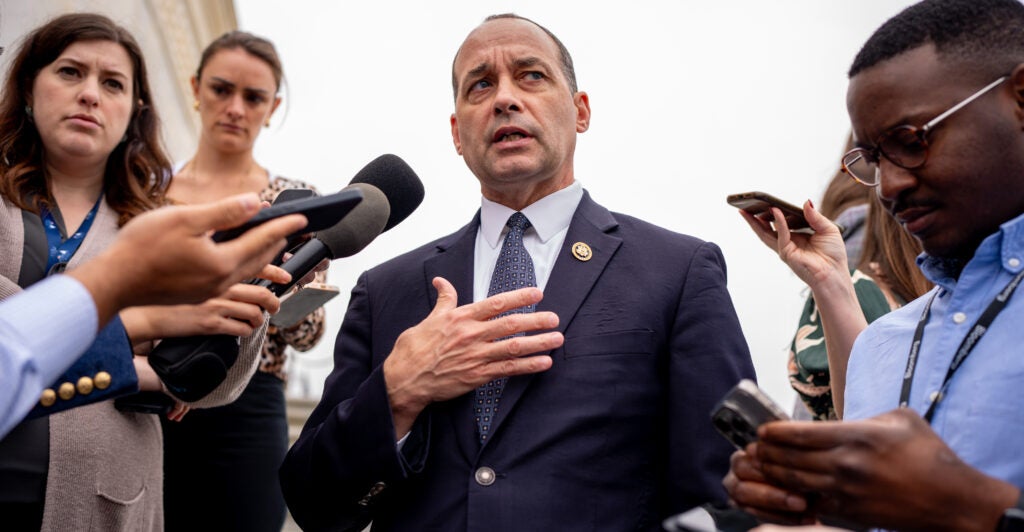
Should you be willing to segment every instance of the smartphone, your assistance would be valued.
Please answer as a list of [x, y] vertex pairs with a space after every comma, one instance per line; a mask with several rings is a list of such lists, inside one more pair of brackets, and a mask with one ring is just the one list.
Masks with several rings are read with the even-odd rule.
[[765, 422], [789, 419], [789, 415], [751, 380], [743, 379], [728, 392], [713, 409], [711, 415], [712, 422], [716, 429], [739, 449], [744, 449], [748, 444], [757, 440], [757, 428]]
[[308, 221], [307, 225], [295, 234], [302, 234], [319, 231], [333, 226], [348, 214], [363, 198], [362, 192], [356, 188], [352, 188], [328, 195], [275, 203], [270, 207], [263, 209], [247, 221], [234, 228], [214, 233], [213, 240], [219, 242], [230, 240], [237, 237], [246, 231], [269, 220], [290, 214], [304, 214]]
[[295, 325], [311, 312], [315, 310], [340, 293], [339, 288], [335, 286], [314, 282], [306, 285], [292, 294], [282, 298], [279, 312], [270, 318], [270, 324], [278, 327], [287, 328]]
[[806, 232], [812, 231], [803, 214], [802, 208], [760, 191], [749, 192], [734, 194], [727, 196], [728, 203], [755, 216], [769, 221], [773, 220], [770, 209], [772, 206], [780, 209], [785, 217], [790, 230]]

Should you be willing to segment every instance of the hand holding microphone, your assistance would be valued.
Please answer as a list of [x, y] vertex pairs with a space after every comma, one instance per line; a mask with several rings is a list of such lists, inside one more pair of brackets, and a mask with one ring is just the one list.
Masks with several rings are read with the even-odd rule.
[[[340, 221], [330, 227], [316, 232], [315, 236], [294, 250], [292, 257], [280, 266], [292, 276], [292, 282], [282, 284], [261, 281], [255, 284], [266, 287], [279, 296], [285, 293], [301, 278], [311, 271], [325, 258], [332, 259], [350, 256], [362, 250], [381, 233], [398, 224], [416, 209], [423, 199], [423, 186], [413, 170], [400, 158], [387, 153], [370, 162], [352, 180], [352, 184], [333, 196], [362, 197]], [[223, 382], [238, 356], [239, 337], [215, 335], [165, 339], [148, 355], [151, 366], [172, 393], [179, 398], [191, 402], [203, 398]], [[282, 204], [280, 210], [285, 206], [310, 200], [298, 200]], [[310, 226], [316, 227], [311, 216]]]

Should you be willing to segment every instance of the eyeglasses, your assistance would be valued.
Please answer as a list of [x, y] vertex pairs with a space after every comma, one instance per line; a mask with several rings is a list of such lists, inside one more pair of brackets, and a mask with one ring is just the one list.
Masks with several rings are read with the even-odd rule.
[[867, 186], [877, 186], [880, 182], [880, 157], [883, 156], [895, 165], [908, 170], [919, 168], [925, 164], [928, 154], [927, 136], [937, 124], [1003, 82], [1008, 76], [1004, 75], [960, 102], [919, 128], [909, 125], [897, 126], [883, 133], [875, 143], [874, 148], [855, 148], [843, 155], [840, 167], [855, 180]]

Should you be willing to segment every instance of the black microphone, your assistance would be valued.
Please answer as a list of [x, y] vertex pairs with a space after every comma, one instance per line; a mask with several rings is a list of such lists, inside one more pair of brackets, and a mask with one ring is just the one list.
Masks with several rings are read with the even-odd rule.
[[381, 190], [387, 198], [390, 205], [390, 215], [383, 231], [388, 231], [409, 216], [420, 204], [424, 198], [424, 188], [422, 183], [414, 172], [403, 159], [393, 154], [384, 154], [377, 158], [357, 173], [350, 183], [366, 183], [374, 186]]
[[276, 295], [281, 296], [325, 258], [333, 259], [350, 256], [362, 250], [380, 234], [390, 229], [405, 219], [417, 208], [424, 198], [424, 186], [415, 173], [398, 155], [385, 154], [376, 158], [359, 171], [346, 188], [359, 188], [365, 197], [343, 220], [331, 228], [318, 232], [315, 237], [298, 248], [290, 258], [280, 266], [292, 275], [292, 281], [284, 284], [275, 284], [261, 279], [256, 285], [267, 287]]
[[[300, 279], [315, 268], [325, 258], [338, 258], [352, 255], [362, 250], [380, 234], [401, 222], [418, 207], [424, 196], [423, 185], [413, 170], [401, 158], [387, 153], [370, 162], [353, 178], [350, 187], [360, 189], [364, 199], [334, 226], [316, 233], [314, 237], [296, 249], [292, 257], [280, 266], [292, 275], [292, 281], [280, 285], [261, 280], [258, 285], [265, 286], [278, 296], [284, 294]], [[164, 383], [177, 397], [190, 402], [201, 399], [222, 383], [238, 356], [239, 338], [226, 335], [211, 335], [164, 339], [149, 355], [149, 363]]]
[[362, 250], [383, 231], [389, 219], [391, 211], [388, 199], [380, 189], [367, 183], [355, 183], [342, 190], [357, 188], [363, 193], [363, 200], [344, 218], [334, 226], [316, 233], [314, 237], [297, 248], [289, 259], [279, 266], [293, 276], [289, 282], [281, 284], [275, 283], [262, 279], [253, 284], [269, 288], [277, 297], [285, 294], [303, 277], [310, 272], [324, 259], [333, 259], [350, 256]]
[[[277, 205], [286, 202], [310, 198], [316, 196], [316, 192], [310, 189], [301, 188], [283, 189], [273, 201], [273, 205]], [[279, 265], [283, 262], [283, 256], [286, 252], [290, 251], [303, 241], [304, 237], [303, 233], [288, 235], [285, 248], [274, 257], [270, 264]]]

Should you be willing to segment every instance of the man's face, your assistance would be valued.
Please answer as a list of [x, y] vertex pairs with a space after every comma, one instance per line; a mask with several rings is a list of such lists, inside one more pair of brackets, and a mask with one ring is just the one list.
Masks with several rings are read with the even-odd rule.
[[515, 19], [500, 19], [485, 23], [473, 31], [463, 44], [454, 64], [454, 74], [457, 81], [455, 108], [451, 121], [453, 139], [456, 149], [480, 181], [484, 196], [514, 208], [521, 208], [546, 195], [571, 184], [573, 180], [573, 157], [576, 135], [588, 129], [590, 112], [586, 93], [572, 94], [563, 72], [556, 45], [540, 28], [528, 22]]
[[[881, 173], [878, 192], [883, 204], [909, 232], [920, 240], [926, 252], [936, 257], [969, 259], [983, 239], [998, 230], [999, 225], [1024, 213], [1024, 125], [1012, 77], [941, 122], [927, 135], [928, 155], [924, 166], [911, 170], [901, 168], [882, 156], [879, 168]], [[854, 135], [859, 146], [871, 147], [883, 133], [896, 126], [911, 125], [918, 128], [995, 79], [978, 79], [950, 60], [941, 60], [932, 45], [928, 44], [906, 52], [863, 71], [850, 80], [847, 103]]]

